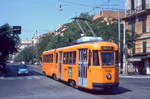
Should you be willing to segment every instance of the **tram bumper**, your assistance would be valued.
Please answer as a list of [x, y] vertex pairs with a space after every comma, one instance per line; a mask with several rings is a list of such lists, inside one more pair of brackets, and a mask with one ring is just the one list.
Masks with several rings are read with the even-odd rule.
[[120, 83], [93, 83], [92, 85], [94, 90], [98, 90], [109, 89], [113, 89], [118, 88], [119, 84]]

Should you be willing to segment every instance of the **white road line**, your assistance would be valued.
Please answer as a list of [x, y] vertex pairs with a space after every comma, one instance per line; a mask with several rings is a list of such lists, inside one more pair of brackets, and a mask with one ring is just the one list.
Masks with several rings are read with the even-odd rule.
[[6, 79], [4, 77], [0, 77], [0, 80]]
[[126, 78], [139, 79], [150, 79], [150, 76], [118, 76], [121, 78]]
[[0, 80], [17, 80], [30, 79], [28, 80], [33, 79], [42, 79], [42, 76], [25, 76], [23, 77], [0, 77]]

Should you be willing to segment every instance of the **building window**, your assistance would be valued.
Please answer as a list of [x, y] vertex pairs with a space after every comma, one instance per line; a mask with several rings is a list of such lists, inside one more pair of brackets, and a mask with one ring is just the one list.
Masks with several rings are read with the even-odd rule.
[[132, 22], [131, 29], [132, 33], [135, 33], [135, 22]]
[[146, 32], [150, 32], [150, 17], [148, 17], [146, 23]]
[[137, 20], [133, 19], [130, 19], [128, 22], [129, 26], [132, 26], [130, 28], [132, 33], [135, 33], [135, 21]]
[[146, 6], [146, 0], [142, 0], [142, 10], [145, 10]]
[[135, 54], [135, 42], [132, 46], [132, 54]]
[[145, 33], [146, 31], [146, 19], [145, 17], [142, 21], [142, 32]]
[[143, 53], [146, 53], [146, 42], [144, 40], [143, 45]]
[[131, 10], [134, 10], [134, 0], [131, 0]]

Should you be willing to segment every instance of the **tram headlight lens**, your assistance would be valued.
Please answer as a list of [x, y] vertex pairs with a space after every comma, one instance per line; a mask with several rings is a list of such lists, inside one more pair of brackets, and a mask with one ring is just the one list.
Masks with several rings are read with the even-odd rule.
[[112, 77], [110, 73], [107, 73], [106, 78], [109, 80], [111, 80]]

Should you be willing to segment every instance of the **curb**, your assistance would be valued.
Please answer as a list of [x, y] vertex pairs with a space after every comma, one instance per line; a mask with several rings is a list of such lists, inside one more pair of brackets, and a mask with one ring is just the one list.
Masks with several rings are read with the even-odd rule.
[[133, 76], [123, 75], [119, 75], [120, 78], [127, 78], [140, 79], [150, 79], [150, 76]]

